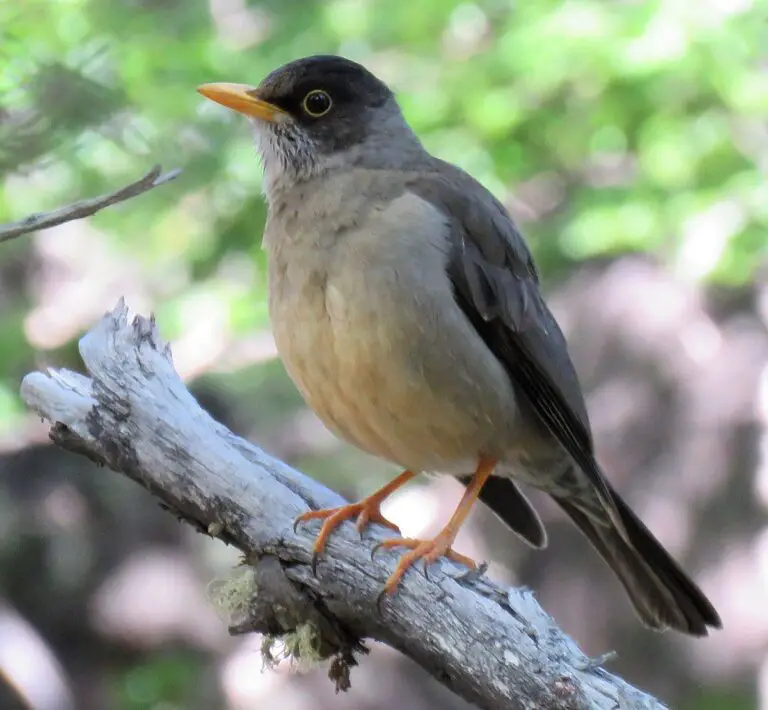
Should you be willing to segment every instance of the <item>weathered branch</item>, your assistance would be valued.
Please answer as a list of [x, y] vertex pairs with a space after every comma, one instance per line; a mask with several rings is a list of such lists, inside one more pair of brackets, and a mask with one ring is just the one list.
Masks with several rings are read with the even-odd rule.
[[256, 630], [272, 635], [311, 629], [309, 637], [317, 656], [334, 658], [330, 667], [339, 687], [345, 687], [348, 671], [365, 638], [378, 639], [400, 650], [464, 698], [488, 710], [510, 709], [573, 710], [658, 710], [665, 706], [601, 668], [564, 635], [526, 590], [505, 589], [478, 575], [462, 578], [460, 569], [445, 561], [436, 565], [429, 578], [410, 572], [397, 595], [377, 609], [377, 597], [397, 556], [384, 551], [371, 563], [371, 546], [388, 532], [375, 526], [361, 542], [349, 524], [333, 535], [314, 576], [311, 566], [311, 546], [316, 528], [292, 530], [293, 518], [307, 509], [340, 504], [337, 495], [231, 433], [202, 410], [175, 373], [169, 348], [161, 342], [153, 321], [138, 317], [129, 324], [123, 302], [80, 341], [80, 349], [89, 377], [65, 371], [29, 374], [22, 383], [22, 396], [31, 407], [54, 423], [50, 434], [56, 443], [103, 463], [140, 483], [182, 518], [242, 550], [250, 565], [249, 603], [231, 628], [233, 634]]
[[28, 233], [62, 224], [92, 215], [106, 207], [125, 201], [164, 184], [176, 178], [180, 173], [180, 168], [161, 175], [161, 166], [154, 166], [147, 174], [138, 180], [113, 192], [98, 197], [85, 199], [49, 212], [31, 215], [15, 223], [0, 225], [0, 242], [8, 241]]

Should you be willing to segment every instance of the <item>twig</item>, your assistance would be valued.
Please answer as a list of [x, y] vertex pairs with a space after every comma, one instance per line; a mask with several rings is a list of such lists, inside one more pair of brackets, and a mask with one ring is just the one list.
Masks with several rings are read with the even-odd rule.
[[148, 173], [138, 180], [113, 192], [98, 197], [85, 199], [49, 212], [34, 214], [14, 223], [0, 225], [0, 243], [11, 240], [25, 234], [89, 216], [109, 206], [125, 201], [164, 184], [174, 179], [180, 174], [181, 170], [176, 169], [162, 175], [160, 166], [156, 165]]
[[[80, 351], [90, 377], [64, 371], [28, 374], [22, 385], [22, 397], [33, 409], [54, 423], [50, 433], [55, 443], [103, 463], [137, 481], [183, 519], [243, 551], [251, 584], [231, 628], [232, 634], [256, 630], [272, 635], [289, 634], [296, 648], [311, 646], [317, 657], [332, 658], [330, 674], [341, 690], [349, 685], [349, 670], [367, 637], [396, 647], [461, 696], [487, 710], [661, 710], [664, 705], [601, 668], [600, 661], [587, 658], [525, 590], [504, 589], [484, 577], [459, 579], [459, 569], [444, 561], [428, 581], [421, 574], [409, 574], [398, 593], [378, 611], [376, 599], [396, 558], [386, 553], [370, 561], [370, 547], [387, 533], [375, 526], [362, 542], [347, 524], [332, 536], [315, 576], [311, 571], [313, 528], [293, 530], [293, 517], [307, 509], [341, 504], [337, 495], [231, 433], [202, 410], [175, 373], [168, 347], [162, 343], [153, 321], [138, 317], [130, 324], [122, 302], [80, 341]], [[263, 651], [269, 660], [271, 646]]]

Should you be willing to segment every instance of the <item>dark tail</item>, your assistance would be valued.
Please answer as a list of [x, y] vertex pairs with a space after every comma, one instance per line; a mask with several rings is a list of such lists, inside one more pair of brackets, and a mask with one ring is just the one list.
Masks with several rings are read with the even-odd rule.
[[650, 628], [660, 630], [671, 628], [695, 636], [707, 636], [707, 627], [722, 628], [721, 619], [711, 603], [621, 498], [613, 491], [613, 496], [625, 533], [620, 531], [606, 513], [605, 521], [599, 521], [583, 512], [575, 500], [555, 497], [557, 503], [585, 535], [614, 572], [626, 590], [641, 620]]
[[[500, 520], [508, 526], [526, 542], [533, 547], [539, 549], [546, 547], [547, 543], [546, 531], [537, 513], [525, 496], [511, 479], [493, 476], [487, 480], [480, 493], [479, 497], [496, 515]], [[472, 481], [472, 476], [461, 476], [458, 480], [466, 486]]]

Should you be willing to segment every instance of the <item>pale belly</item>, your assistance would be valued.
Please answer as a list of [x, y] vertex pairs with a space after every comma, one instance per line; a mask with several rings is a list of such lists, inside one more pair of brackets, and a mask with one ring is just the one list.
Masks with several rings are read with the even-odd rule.
[[473, 469], [481, 455], [507, 459], [515, 447], [517, 410], [513, 390], [503, 369], [456, 306], [449, 290], [441, 293], [442, 283], [427, 289], [421, 281], [409, 285], [401, 273], [393, 284], [385, 269], [358, 278], [334, 269], [323, 275], [291, 277], [289, 272], [273, 276], [287, 281], [273, 284], [270, 309], [277, 348], [288, 372], [308, 404], [332, 432], [361, 449], [412, 470], [465, 473]]

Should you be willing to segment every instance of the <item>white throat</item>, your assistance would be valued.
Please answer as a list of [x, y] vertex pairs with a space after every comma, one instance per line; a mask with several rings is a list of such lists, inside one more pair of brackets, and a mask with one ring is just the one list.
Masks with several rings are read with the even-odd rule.
[[[323, 171], [317, 160], [317, 153], [313, 145], [301, 133], [290, 132], [290, 138], [285, 137], [289, 129], [266, 125], [262, 122], [254, 119], [252, 123], [252, 130], [258, 153], [260, 157], [264, 173], [263, 190], [269, 203], [275, 196], [292, 188], [296, 183], [304, 181]], [[283, 136], [278, 133], [285, 130]]]

